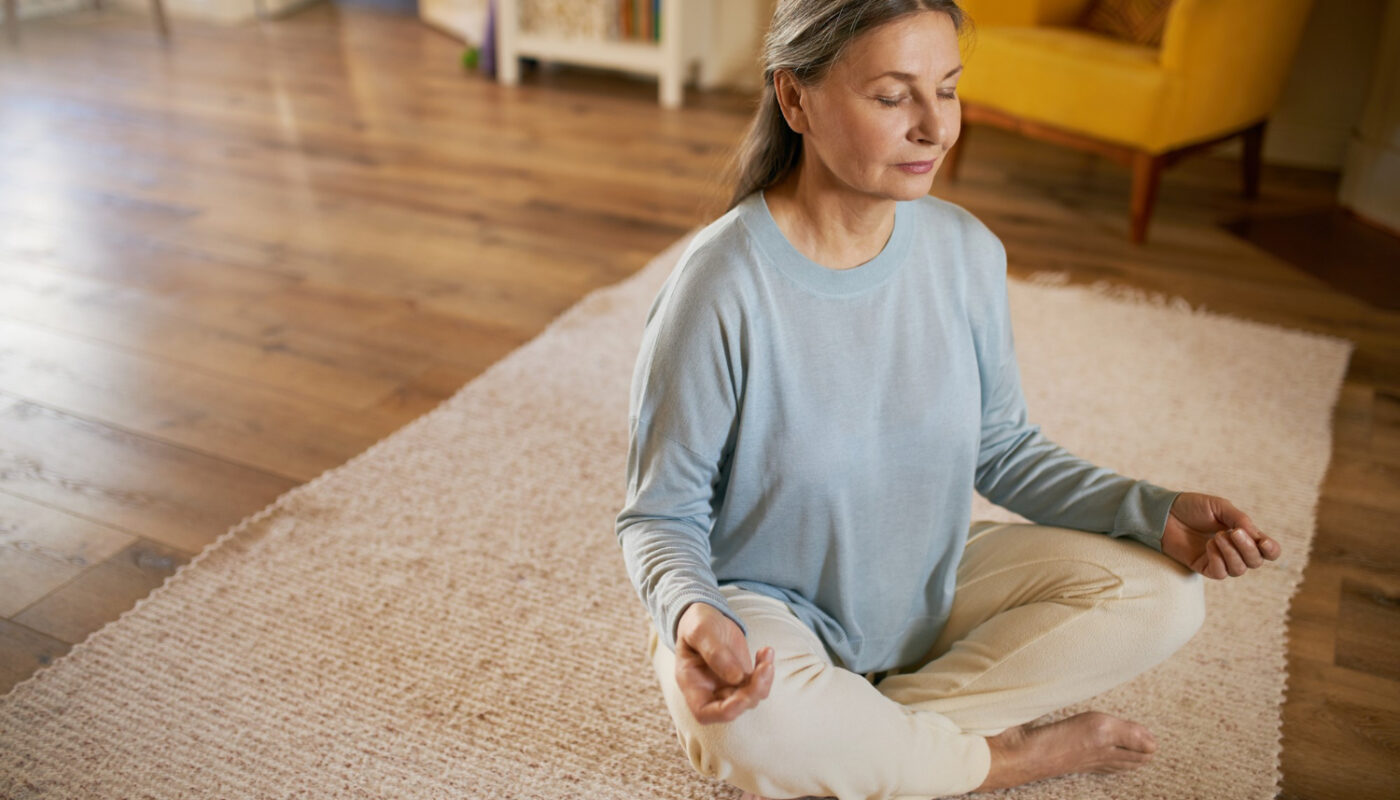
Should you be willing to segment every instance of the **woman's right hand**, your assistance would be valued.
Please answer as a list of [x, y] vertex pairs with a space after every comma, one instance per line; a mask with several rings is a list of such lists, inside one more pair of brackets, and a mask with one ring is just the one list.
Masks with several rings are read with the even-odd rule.
[[751, 666], [747, 642], [741, 629], [718, 609], [704, 602], [694, 602], [686, 608], [678, 624], [675, 669], [675, 678], [694, 717], [702, 724], [731, 721], [769, 695], [774, 673], [774, 651], [770, 646], [759, 650], [757, 662]]

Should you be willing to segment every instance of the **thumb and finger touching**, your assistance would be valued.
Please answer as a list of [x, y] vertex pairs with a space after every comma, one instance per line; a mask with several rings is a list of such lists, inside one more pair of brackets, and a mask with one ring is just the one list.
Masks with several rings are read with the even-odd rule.
[[1249, 570], [1263, 565], [1265, 561], [1275, 561], [1281, 556], [1281, 545], [1275, 540], [1263, 533], [1249, 516], [1224, 497], [1199, 495], [1194, 498], [1199, 504], [1185, 508], [1182, 521], [1196, 536], [1205, 538], [1199, 552], [1190, 565], [1191, 569], [1209, 578], [1218, 579], [1240, 576]]
[[759, 651], [757, 661], [751, 660], [745, 636], [732, 621], [722, 617], [711, 624], [701, 624], [678, 644], [677, 679], [693, 714], [703, 723], [732, 719], [767, 696], [773, 676], [773, 650], [770, 646]]

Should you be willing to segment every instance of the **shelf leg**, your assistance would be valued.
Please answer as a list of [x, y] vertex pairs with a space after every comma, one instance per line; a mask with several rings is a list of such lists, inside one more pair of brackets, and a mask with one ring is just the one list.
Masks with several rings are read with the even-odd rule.
[[683, 6], [678, 0], [661, 0], [661, 63], [658, 74], [660, 102], [664, 108], [679, 108], [683, 103], [684, 57], [681, 38]]
[[515, 0], [499, 0], [497, 4], [496, 45], [496, 67], [498, 80], [502, 85], [518, 85], [520, 76], [519, 59], [516, 48], [516, 37], [518, 30], [518, 9]]

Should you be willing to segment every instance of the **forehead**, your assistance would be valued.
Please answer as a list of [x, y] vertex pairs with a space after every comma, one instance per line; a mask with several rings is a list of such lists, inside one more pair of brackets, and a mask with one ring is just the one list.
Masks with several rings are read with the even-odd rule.
[[865, 32], [851, 43], [833, 68], [846, 72], [849, 78], [862, 80], [876, 77], [888, 71], [902, 72], [937, 81], [960, 64], [960, 48], [956, 30], [949, 15], [941, 12], [924, 11], [909, 14]]

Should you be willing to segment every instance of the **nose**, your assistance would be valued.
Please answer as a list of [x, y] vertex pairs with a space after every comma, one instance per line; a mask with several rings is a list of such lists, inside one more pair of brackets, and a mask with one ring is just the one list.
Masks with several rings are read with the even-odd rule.
[[919, 105], [919, 111], [910, 132], [911, 140], [919, 144], [942, 145], [946, 148], [948, 141], [951, 136], [949, 116], [946, 111], [941, 111], [936, 102], [924, 102]]

